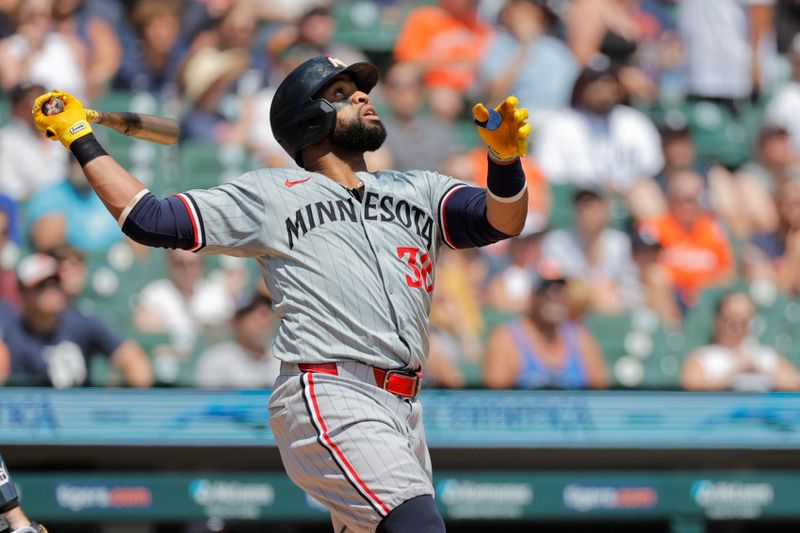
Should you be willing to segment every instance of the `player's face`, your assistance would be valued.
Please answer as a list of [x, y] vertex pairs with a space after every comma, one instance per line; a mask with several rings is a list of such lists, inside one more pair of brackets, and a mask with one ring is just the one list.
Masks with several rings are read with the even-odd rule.
[[333, 145], [353, 151], [362, 152], [378, 150], [386, 138], [386, 131], [375, 108], [371, 105], [368, 94], [358, 90], [351, 78], [345, 74], [341, 74], [333, 79], [318, 95], [332, 104], [337, 110], [336, 124], [330, 140]]

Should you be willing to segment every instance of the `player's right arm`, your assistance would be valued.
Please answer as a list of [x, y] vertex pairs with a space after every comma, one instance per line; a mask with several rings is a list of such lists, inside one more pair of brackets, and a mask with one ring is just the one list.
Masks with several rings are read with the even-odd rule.
[[[237, 255], [253, 255], [258, 252], [254, 242], [258, 237], [258, 232], [252, 230], [260, 225], [263, 211], [260, 195], [253, 193], [258, 188], [251, 183], [231, 183], [206, 191], [195, 191], [158, 199], [138, 180], [106, 153], [93, 134], [82, 103], [72, 95], [58, 91], [52, 91], [37, 98], [32, 112], [38, 128], [46, 133], [49, 138], [60, 141], [78, 160], [89, 183], [109, 211], [118, 221], [123, 232], [135, 241], [149, 246], [199, 251], [208, 245], [210, 251], [233, 253]], [[65, 103], [63, 111], [54, 115], [45, 115], [43, 109], [47, 101], [55, 96]]]

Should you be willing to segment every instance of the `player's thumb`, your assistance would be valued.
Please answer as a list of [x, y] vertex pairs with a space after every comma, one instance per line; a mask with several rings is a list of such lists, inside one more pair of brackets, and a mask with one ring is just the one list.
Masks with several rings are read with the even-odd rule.
[[487, 122], [489, 117], [489, 113], [486, 107], [482, 103], [478, 103], [473, 106], [472, 111], [475, 123], [479, 125], [483, 125]]
[[479, 103], [474, 106], [472, 110], [475, 124], [490, 131], [496, 130], [502, 122], [502, 117], [496, 110], [487, 108], [481, 103]]

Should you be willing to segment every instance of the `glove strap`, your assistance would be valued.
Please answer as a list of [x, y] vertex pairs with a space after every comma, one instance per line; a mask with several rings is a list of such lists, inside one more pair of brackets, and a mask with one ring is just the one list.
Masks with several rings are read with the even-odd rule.
[[71, 151], [78, 161], [82, 168], [83, 167], [95, 158], [108, 154], [99, 143], [96, 139], [93, 133], [90, 133], [77, 139], [71, 143], [70, 148]]
[[520, 159], [518, 155], [513, 156], [505, 158], [501, 157], [495, 150], [488, 146], [489, 159], [500, 165], [507, 165], [511, 164]]

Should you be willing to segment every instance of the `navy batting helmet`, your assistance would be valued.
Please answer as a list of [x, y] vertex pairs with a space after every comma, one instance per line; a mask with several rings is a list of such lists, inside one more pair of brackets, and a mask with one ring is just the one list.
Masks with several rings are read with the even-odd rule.
[[335, 128], [336, 110], [332, 104], [323, 99], [314, 99], [315, 95], [338, 74], [345, 72], [351, 76], [358, 90], [369, 93], [378, 81], [379, 72], [376, 66], [365, 62], [355, 63], [348, 66], [338, 59], [328, 56], [320, 56], [308, 60], [291, 72], [278, 87], [272, 101], [270, 111], [270, 123], [274, 137], [289, 155], [302, 167], [302, 149], [325, 139]]

